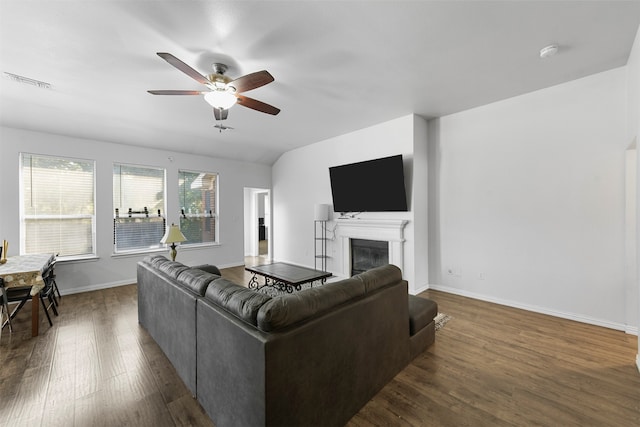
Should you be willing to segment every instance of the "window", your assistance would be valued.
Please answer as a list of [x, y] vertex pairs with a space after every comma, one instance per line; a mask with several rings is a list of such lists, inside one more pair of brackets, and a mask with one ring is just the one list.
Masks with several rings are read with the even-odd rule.
[[180, 218], [180, 228], [187, 240], [184, 244], [206, 244], [217, 243], [217, 174], [186, 171], [179, 171], [179, 195], [181, 207]]
[[95, 256], [95, 165], [94, 161], [21, 153], [21, 252], [25, 254], [46, 253], [55, 253], [61, 258], [77, 258]]
[[138, 252], [162, 247], [160, 241], [164, 235], [166, 223], [163, 213], [165, 206], [165, 169], [119, 164], [114, 164], [113, 175], [114, 236], [114, 253]]

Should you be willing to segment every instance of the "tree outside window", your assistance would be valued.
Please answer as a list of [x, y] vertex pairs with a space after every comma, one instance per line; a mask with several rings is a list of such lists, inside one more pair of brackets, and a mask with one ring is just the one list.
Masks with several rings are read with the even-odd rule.
[[21, 254], [53, 253], [64, 259], [90, 257], [95, 255], [95, 162], [91, 160], [74, 159], [22, 153], [21, 158]]
[[165, 170], [161, 168], [120, 164], [114, 164], [113, 175], [114, 236], [114, 253], [141, 252], [162, 247], [161, 240], [165, 232], [166, 222], [164, 215], [165, 207]]
[[217, 243], [217, 208], [218, 174], [188, 171], [179, 171], [180, 225], [180, 229], [188, 240], [182, 244], [206, 244]]

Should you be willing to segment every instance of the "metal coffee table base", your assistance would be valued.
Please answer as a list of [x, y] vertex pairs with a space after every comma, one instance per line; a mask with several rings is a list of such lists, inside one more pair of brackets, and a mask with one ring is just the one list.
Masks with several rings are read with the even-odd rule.
[[[282, 281], [270, 279], [267, 277], [264, 278], [264, 285], [260, 285], [258, 278], [257, 279], [258, 274], [254, 273], [248, 284], [248, 287], [258, 291], [266, 287], [270, 287], [282, 292], [292, 293], [294, 290], [299, 291], [302, 289], [302, 284], [292, 285]], [[322, 279], [322, 283], [324, 283], [326, 279]], [[313, 282], [311, 282], [311, 286], [313, 286]]]
[[[313, 282], [318, 281], [325, 283], [327, 278], [333, 276], [329, 272], [312, 269], [307, 268], [285, 263], [274, 263], [252, 267], [247, 267], [244, 269], [254, 274], [247, 285], [251, 289], [259, 290], [265, 287], [270, 287], [282, 292], [291, 293], [295, 290], [300, 291], [303, 285], [309, 283], [313, 286]], [[265, 284], [260, 286], [258, 276], [264, 277]]]

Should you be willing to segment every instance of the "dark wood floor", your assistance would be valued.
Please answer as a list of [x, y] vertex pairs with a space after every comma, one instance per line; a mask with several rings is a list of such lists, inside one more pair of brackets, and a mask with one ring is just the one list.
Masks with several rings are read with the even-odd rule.
[[[637, 337], [619, 332], [434, 291], [427, 291], [421, 295], [438, 301], [441, 310], [454, 318], [437, 334], [436, 344], [417, 358], [368, 403], [350, 422], [348, 426], [499, 426], [503, 425], [580, 426], [640, 426], [640, 375], [635, 365]], [[30, 338], [30, 305], [18, 315], [13, 336], [4, 329], [0, 342], [0, 425], [17, 426], [136, 426], [213, 425], [187, 390], [159, 348], [137, 322], [136, 287], [131, 285], [63, 297], [60, 315], [51, 329], [42, 315], [41, 336]], [[227, 278], [246, 280], [242, 267], [223, 271]]]

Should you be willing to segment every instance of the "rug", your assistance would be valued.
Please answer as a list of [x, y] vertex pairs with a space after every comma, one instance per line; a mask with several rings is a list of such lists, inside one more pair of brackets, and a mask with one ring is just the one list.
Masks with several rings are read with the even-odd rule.
[[435, 324], [435, 330], [437, 331], [443, 328], [446, 324], [448, 322], [452, 319], [452, 317], [444, 313], [438, 313], [436, 317], [434, 318]]

